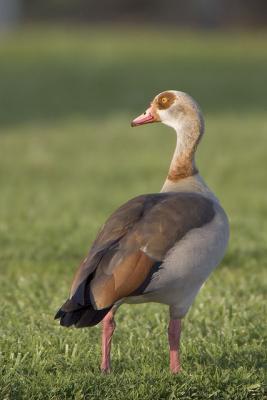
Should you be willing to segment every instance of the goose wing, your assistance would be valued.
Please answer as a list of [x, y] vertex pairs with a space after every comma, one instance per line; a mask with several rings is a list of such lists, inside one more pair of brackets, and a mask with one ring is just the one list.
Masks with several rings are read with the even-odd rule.
[[65, 313], [88, 308], [95, 310], [109, 310], [116, 301], [128, 296], [141, 286], [148, 276], [155, 263], [161, 263], [170, 249], [190, 230], [201, 226], [211, 221], [214, 216], [212, 201], [197, 193], [158, 193], [139, 196], [127, 202], [111, 215], [98, 234], [88, 255], [80, 265], [75, 275], [71, 289], [70, 298], [61, 308]]

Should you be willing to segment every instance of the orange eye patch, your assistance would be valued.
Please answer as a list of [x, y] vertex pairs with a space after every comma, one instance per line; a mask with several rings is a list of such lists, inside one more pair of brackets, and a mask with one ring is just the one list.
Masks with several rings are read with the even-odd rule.
[[175, 99], [175, 95], [171, 92], [164, 92], [156, 98], [157, 107], [160, 109], [166, 109], [168, 108], [174, 103]]

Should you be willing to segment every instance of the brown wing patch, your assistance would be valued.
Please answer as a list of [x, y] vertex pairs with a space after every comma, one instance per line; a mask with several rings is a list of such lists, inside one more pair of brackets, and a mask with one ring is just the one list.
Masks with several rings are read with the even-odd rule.
[[79, 266], [76, 272], [71, 286], [70, 297], [72, 297], [84, 280], [94, 272], [100, 261], [103, 256], [108, 250], [110, 255], [112, 246], [120, 240], [139, 219], [143, 212], [147, 196], [143, 195], [133, 199], [124, 204], [113, 213], [99, 231], [88, 255]]
[[162, 92], [159, 96], [156, 97], [156, 102], [158, 109], [166, 109], [170, 107], [174, 102], [176, 98], [175, 94], [171, 92], [165, 91], [166, 92]]
[[139, 287], [145, 279], [155, 262], [140, 250], [125, 256], [120, 263], [116, 265], [112, 272], [109, 275], [105, 270], [106, 260], [103, 259], [104, 266], [99, 265], [95, 276], [91, 283], [91, 298], [92, 302], [97, 309], [107, 308], [123, 297], [127, 296]]

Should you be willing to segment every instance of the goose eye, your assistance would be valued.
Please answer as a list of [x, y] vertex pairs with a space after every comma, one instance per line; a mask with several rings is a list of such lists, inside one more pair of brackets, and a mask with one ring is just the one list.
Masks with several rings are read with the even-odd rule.
[[163, 97], [161, 100], [162, 104], [168, 103], [166, 102], [168, 101], [167, 97]]

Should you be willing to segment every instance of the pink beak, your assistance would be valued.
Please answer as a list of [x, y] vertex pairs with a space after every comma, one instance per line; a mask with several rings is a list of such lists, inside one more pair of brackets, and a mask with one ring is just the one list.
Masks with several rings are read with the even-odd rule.
[[157, 121], [156, 119], [153, 115], [151, 111], [151, 107], [147, 109], [145, 113], [142, 114], [136, 118], [131, 122], [131, 126], [133, 127], [145, 124], [152, 123]]

